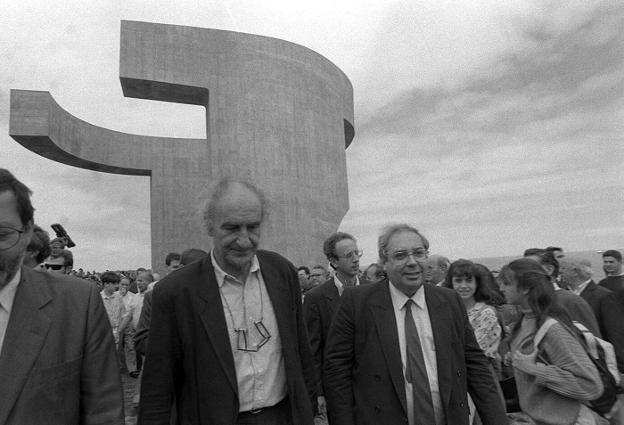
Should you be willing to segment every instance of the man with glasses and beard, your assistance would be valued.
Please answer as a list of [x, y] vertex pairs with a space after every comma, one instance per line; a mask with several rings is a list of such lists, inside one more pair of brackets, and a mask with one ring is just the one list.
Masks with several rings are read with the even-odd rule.
[[40, 272], [21, 265], [33, 230], [33, 208], [30, 199], [31, 191], [5, 169], [0, 169], [0, 423], [7, 425], [34, 424], [95, 425], [124, 424], [122, 390], [111, 328], [96, 285], [60, 274]]

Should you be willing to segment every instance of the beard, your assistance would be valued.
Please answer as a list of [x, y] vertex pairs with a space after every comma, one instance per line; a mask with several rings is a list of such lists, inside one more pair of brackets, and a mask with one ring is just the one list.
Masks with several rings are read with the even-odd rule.
[[17, 271], [21, 265], [23, 255], [18, 255], [14, 256], [7, 257], [0, 256], [0, 289], [5, 287], [15, 275]]

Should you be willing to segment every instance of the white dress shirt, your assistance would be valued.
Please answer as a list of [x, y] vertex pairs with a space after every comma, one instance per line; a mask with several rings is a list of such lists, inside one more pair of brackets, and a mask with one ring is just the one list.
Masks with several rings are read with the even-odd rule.
[[16, 292], [21, 276], [21, 268], [18, 269], [15, 275], [7, 285], [0, 289], [0, 353], [1, 355], [4, 338], [10, 317], [15, 297]]
[[[445, 425], [445, 415], [443, 409], [439, 390], [438, 379], [436, 351], [431, 323], [428, 311], [423, 287], [421, 286], [411, 298], [414, 303], [412, 306], [412, 313], [416, 327], [418, 331], [430, 387], [435, 417], [437, 425]], [[405, 379], [406, 361], [405, 312], [405, 304], [408, 299], [408, 297], [391, 283], [389, 285], [391, 299], [395, 313], [404, 378]], [[414, 425], [412, 386], [405, 380], [405, 389], [407, 401], [408, 417], [409, 425]]]
[[145, 292], [141, 293], [134, 293], [129, 291], [124, 295], [117, 291], [123, 300], [124, 306], [126, 310], [126, 314], [128, 314], [132, 317], [130, 322], [133, 330], [137, 330], [138, 323], [140, 316], [143, 304]]
[[[286, 375], [281, 342], [274, 310], [261, 273], [258, 258], [254, 256], [248, 277], [244, 283], [223, 271], [216, 261], [211, 250], [211, 258], [220, 292], [236, 371], [239, 399], [239, 412], [274, 406], [287, 396]], [[256, 352], [242, 351], [237, 349], [238, 343], [236, 329], [244, 328], [248, 330], [249, 347], [254, 348], [262, 338], [253, 323], [260, 319], [272, 337]]]

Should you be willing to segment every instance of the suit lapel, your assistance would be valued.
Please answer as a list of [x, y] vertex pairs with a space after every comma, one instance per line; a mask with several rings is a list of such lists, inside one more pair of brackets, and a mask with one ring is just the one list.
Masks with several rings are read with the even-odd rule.
[[436, 293], [434, 288], [424, 284], [427, 307], [431, 323], [433, 336], [436, 349], [436, 356], [438, 376], [438, 384], [441, 398], [445, 409], [448, 405], [450, 396], [453, 379], [453, 372], [451, 368], [451, 360], [452, 350], [448, 349], [458, 343], [453, 338], [451, 334], [451, 330], [456, 318], [450, 317], [450, 311], [445, 300]]
[[287, 353], [286, 346], [290, 344], [294, 346], [296, 342], [292, 326], [293, 324], [293, 310], [294, 306], [289, 301], [291, 300], [289, 282], [280, 276], [280, 273], [270, 261], [268, 261], [259, 253], [258, 255], [261, 273], [274, 311], [282, 346], [283, 354]]
[[387, 279], [384, 283], [379, 285], [376, 293], [370, 296], [371, 302], [371, 308], [381, 346], [391, 377], [395, 390], [398, 395], [405, 412], [407, 412], [407, 406], [405, 390], [405, 385], [402, 367], [402, 362], [395, 314], [390, 296]]
[[36, 276], [29, 270], [22, 268], [22, 276], [16, 294], [7, 328], [0, 358], [0, 424], [5, 422], [18, 396], [21, 392], [25, 383], [45, 341], [51, 322], [50, 318], [42, 311], [43, 307], [53, 299], [45, 282], [35, 282]]
[[198, 310], [201, 321], [216, 354], [231, 386], [236, 394], [238, 394], [238, 387], [233, 357], [226, 321], [222, 306], [221, 297], [210, 256], [202, 261], [201, 270], [198, 276], [197, 288], [199, 297], [199, 306]]
[[324, 296], [327, 301], [328, 310], [330, 319], [334, 314], [334, 313], [339, 301], [340, 297], [337, 289], [334, 283], [333, 279], [328, 283], [324, 289]]
[[596, 288], [596, 285], [592, 279], [586, 286], [582, 292], [581, 292], [580, 296], [587, 300], [587, 301], [591, 299]]

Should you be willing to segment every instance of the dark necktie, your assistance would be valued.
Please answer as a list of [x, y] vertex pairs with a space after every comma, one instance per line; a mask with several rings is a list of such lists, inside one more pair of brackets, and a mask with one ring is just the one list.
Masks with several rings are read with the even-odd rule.
[[415, 304], [412, 299], [408, 299], [405, 304], [405, 325], [406, 351], [406, 370], [405, 375], [406, 381], [412, 385], [414, 418], [414, 423], [420, 425], [435, 425], [435, 419], [428, 377], [426, 369], [421, 345], [418, 333], [413, 317], [411, 309], [412, 304]]

